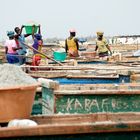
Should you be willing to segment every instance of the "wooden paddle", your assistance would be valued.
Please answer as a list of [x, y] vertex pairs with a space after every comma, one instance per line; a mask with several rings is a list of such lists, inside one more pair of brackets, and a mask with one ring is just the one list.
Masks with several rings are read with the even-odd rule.
[[29, 45], [23, 42], [21, 43], [27, 46], [27, 47], [35, 51], [49, 59], [57, 63], [62, 66], [63, 66], [63, 64], [50, 57], [45, 54], [41, 52]]

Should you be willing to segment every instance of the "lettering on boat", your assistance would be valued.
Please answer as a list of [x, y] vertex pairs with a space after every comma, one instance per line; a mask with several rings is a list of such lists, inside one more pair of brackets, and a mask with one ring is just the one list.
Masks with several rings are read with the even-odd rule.
[[74, 96], [72, 97], [64, 96], [57, 101], [56, 102], [56, 108], [57, 112], [68, 113], [85, 113], [102, 112], [119, 112], [140, 111], [140, 95], [130, 96], [127, 95], [126, 97], [120, 96], [122, 97], [114, 96], [105, 96], [103, 99], [103, 96], [98, 97], [92, 96], [90, 96], [87, 98], [83, 96], [77, 96], [79, 97]]

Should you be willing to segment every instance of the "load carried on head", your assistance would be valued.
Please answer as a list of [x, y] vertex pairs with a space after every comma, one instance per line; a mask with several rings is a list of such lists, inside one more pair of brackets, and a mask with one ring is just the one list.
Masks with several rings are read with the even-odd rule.
[[24, 25], [26, 33], [28, 34], [32, 34], [33, 30], [33, 24], [34, 26], [34, 33], [38, 33], [37, 32], [39, 25], [39, 24], [33, 21], [31, 21], [29, 22]]

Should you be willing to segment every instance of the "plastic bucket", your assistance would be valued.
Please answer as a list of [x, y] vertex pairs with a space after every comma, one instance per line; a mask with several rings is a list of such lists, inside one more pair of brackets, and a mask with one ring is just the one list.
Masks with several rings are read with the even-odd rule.
[[[33, 26], [29, 25], [25, 25], [25, 30], [27, 34], [32, 34], [33, 28]], [[34, 33], [37, 33], [38, 26], [35, 26]]]
[[0, 88], [0, 123], [7, 122], [8, 122], [13, 119], [26, 119], [30, 117], [32, 110], [32, 108], [35, 96], [36, 90], [36, 89], [39, 84], [35, 84], [37, 85], [23, 86], [8, 88]]
[[54, 52], [53, 55], [55, 60], [60, 61], [64, 61], [66, 58], [66, 53], [64, 52]]

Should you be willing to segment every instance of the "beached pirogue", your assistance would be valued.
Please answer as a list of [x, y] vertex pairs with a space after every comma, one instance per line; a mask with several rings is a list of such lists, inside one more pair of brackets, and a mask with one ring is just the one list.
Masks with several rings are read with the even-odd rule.
[[[41, 96], [35, 102], [33, 109], [33, 114], [44, 114], [41, 116], [35, 116], [30, 118], [36, 121], [39, 125], [35, 127], [29, 128], [16, 128], [16, 132], [14, 127], [15, 135], [9, 135], [9, 137], [14, 137], [18, 138], [19, 135], [21, 139], [47, 139], [73, 139], [71, 138], [80, 139], [94, 139], [109, 140], [122, 139], [126, 138], [131, 140], [140, 139], [139, 133], [140, 129], [139, 122], [140, 101], [139, 103], [140, 93], [140, 87], [139, 83], [130, 83], [129, 84], [130, 80], [126, 81], [113, 83], [114, 84], [77, 84], [61, 85], [55, 89], [43, 86], [42, 89], [37, 92], [41, 92]], [[69, 71], [74, 69], [84, 71], [86, 68], [90, 74], [85, 78], [91, 77], [91, 73], [96, 74], [96, 78], [98, 77], [105, 76], [109, 77], [114, 76], [114, 77], [119, 75], [116, 72], [106, 71], [106, 75], [103, 71], [89, 71], [95, 69], [92, 67], [85, 67], [87, 68], [79, 67], [39, 67], [42, 76], [42, 70], [50, 69], [52, 70], [48, 75], [52, 72], [52, 76], [56, 76], [55, 73], [59, 74], [58, 71], [53, 73], [53, 69], [54, 70], [59, 70], [61, 69], [60, 73], [65, 75]], [[139, 72], [137, 68], [123, 66], [118, 68], [122, 70], [122, 73], [129, 73], [128, 69], [131, 69], [134, 74]], [[11, 132], [13, 130], [9, 128], [4, 128]], [[71, 74], [73, 78], [76, 75]], [[49, 113], [54, 115], [46, 115]], [[136, 77], [133, 77], [134, 82]], [[64, 73], [63, 69], [67, 72], [65, 73]], [[127, 84], [123, 82], [128, 82]], [[81, 74], [85, 74], [84, 72]]]
[[[0, 137], [10, 139], [16, 139], [20, 140], [27, 139], [72, 139], [98, 139], [105, 140], [124, 139], [124, 138], [132, 140], [139, 139], [140, 137], [140, 113], [139, 115], [140, 107], [139, 109], [140, 104], [139, 100], [140, 96], [140, 84], [128, 83], [130, 84], [118, 84], [120, 85], [115, 84], [101, 85], [102, 84], [96, 85], [75, 85], [77, 86], [69, 85], [61, 85], [55, 89], [50, 89], [43, 86], [42, 91], [42, 100], [48, 101], [47, 104], [47, 109], [44, 104], [42, 107], [46, 112], [42, 115], [36, 116], [32, 116], [30, 119], [38, 123], [38, 126], [30, 127], [26, 127], [20, 128], [18, 127], [14, 128], [10, 128], [4, 127], [0, 129]], [[55, 113], [54, 115], [47, 115], [48, 112]], [[53, 103], [49, 105], [48, 103]]]
[[[43, 94], [39, 97], [38, 101], [33, 108], [33, 113], [36, 114], [42, 114], [40, 113], [47, 114], [54, 114], [52, 113], [61, 114], [82, 114], [97, 113], [110, 112], [114, 113], [118, 113], [123, 112], [121, 113], [132, 112], [140, 112], [140, 84], [138, 83], [129, 83], [125, 84], [78, 84], [60, 85], [59, 88], [55, 89], [45, 88], [47, 87], [43, 86], [41, 94]], [[38, 106], [42, 103], [42, 108]]]
[[[91, 85], [76, 85], [75, 87], [72, 85], [61, 85], [55, 89], [49, 89], [43, 86], [42, 90], [43, 94], [42, 98], [52, 104], [47, 104], [47, 108], [43, 106], [46, 111], [43, 115], [29, 117], [38, 124], [37, 126], [11, 127], [1, 127], [0, 132], [0, 138], [5, 139], [21, 140], [28, 139], [38, 139], [42, 140], [49, 139], [86, 139], [115, 140], [122, 139], [133, 140], [140, 139], [140, 104], [140, 84], [128, 83], [130, 84], [110, 85], [102, 85], [100, 84], [95, 86]], [[48, 111], [55, 114], [51, 115], [47, 115]], [[54, 93], [50, 93], [51, 90]], [[53, 87], [55, 87], [53, 83]]]
[[42, 140], [51, 139], [79, 139], [79, 140], [83, 139], [108, 140], [113, 140], [124, 139], [124, 138], [128, 140], [139, 140], [140, 138], [140, 114], [138, 113], [100, 113], [102, 114], [97, 113], [99, 114], [75, 115], [62, 115], [36, 116], [29, 118], [32, 120], [36, 121], [38, 124], [38, 126], [30, 127], [16, 127], [10, 128], [4, 127], [0, 129], [0, 137], [1, 139], [10, 140], [34, 140], [38, 139]]
[[[100, 61], [102, 62], [102, 64], [91, 64], [93, 65], [88, 64], [77, 66], [38, 66], [34, 67], [30, 66], [22, 66], [23, 69], [31, 76], [35, 78], [47, 78], [59, 81], [62, 84], [67, 84], [72, 83], [74, 84], [79, 82], [80, 83], [94, 84], [107, 83], [124, 83], [133, 82], [130, 80], [136, 81], [134, 80], [138, 78], [134, 78], [134, 75], [132, 79], [131, 78], [131, 76], [135, 74], [135, 77], [137, 77], [136, 74], [140, 73], [139, 68], [140, 68], [139, 65], [134, 66], [129, 64], [126, 65], [122, 63], [120, 64], [122, 65], [103, 63], [104, 61]], [[34, 68], [36, 70], [31, 70]]]
[[[28, 119], [35, 121], [38, 125], [37, 126], [15, 127], [0, 127], [0, 138], [5, 139], [23, 140], [24, 139], [60, 139], [94, 139], [109, 140], [120, 139], [124, 138], [133, 140], [140, 139], [140, 113], [139, 115], [140, 108], [140, 104], [139, 100], [140, 96], [140, 83], [121, 83], [115, 83], [113, 84], [97, 84], [85, 85], [83, 84], [67, 85], [53, 86], [57, 88], [48, 87], [42, 84], [41, 94], [42, 112], [40, 109], [40, 114], [43, 114], [38, 116], [33, 116]], [[6, 126], [7, 124], [5, 123], [0, 126]], [[53, 115], [47, 115], [48, 112]], [[20, 88], [21, 91], [24, 88]]]

